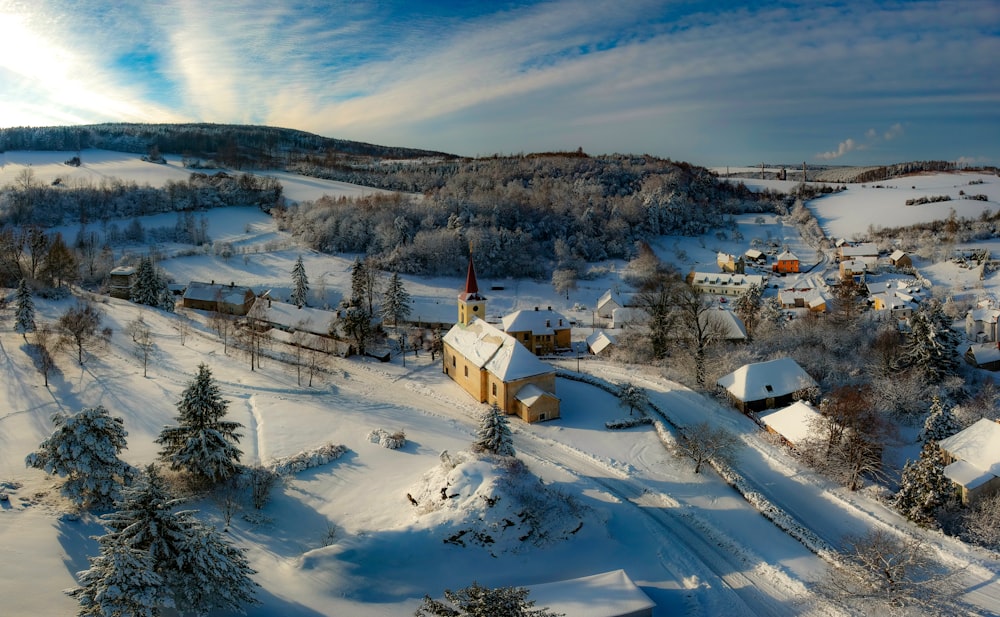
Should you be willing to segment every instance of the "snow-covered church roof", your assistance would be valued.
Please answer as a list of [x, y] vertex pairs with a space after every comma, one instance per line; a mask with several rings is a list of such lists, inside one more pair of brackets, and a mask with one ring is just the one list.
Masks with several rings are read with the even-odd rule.
[[787, 395], [806, 388], [815, 387], [817, 383], [791, 358], [781, 358], [765, 362], [748, 364], [717, 380], [717, 384], [739, 400], [746, 402]]
[[553, 368], [545, 363], [512, 337], [497, 328], [478, 318], [474, 318], [467, 326], [456, 324], [443, 336], [443, 341], [464, 357], [477, 368], [484, 369], [506, 382], [533, 376], [554, 372]]

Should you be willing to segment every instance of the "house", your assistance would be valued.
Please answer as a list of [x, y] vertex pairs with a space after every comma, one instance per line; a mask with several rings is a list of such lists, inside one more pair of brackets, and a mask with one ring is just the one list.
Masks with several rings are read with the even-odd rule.
[[617, 329], [626, 327], [632, 325], [645, 323], [649, 317], [648, 313], [642, 308], [638, 307], [633, 307], [629, 308], [623, 308], [615, 309], [612, 313], [610, 322], [606, 326], [611, 329]]
[[964, 355], [966, 362], [978, 368], [986, 370], [995, 371], [1000, 370], [1000, 349], [996, 342], [986, 342], [984, 343], [975, 343], [971, 345]]
[[799, 273], [799, 258], [789, 251], [785, 250], [777, 256], [774, 264], [772, 264], [772, 271], [782, 274], [789, 273]]
[[769, 432], [776, 434], [782, 437], [785, 442], [794, 447], [802, 443], [813, 433], [815, 424], [820, 420], [821, 416], [820, 412], [808, 402], [800, 400], [795, 402], [788, 406], [763, 412], [758, 415], [759, 420]]
[[913, 265], [911, 257], [901, 250], [897, 249], [890, 254], [889, 259], [891, 265], [898, 268], [912, 268]]
[[137, 272], [135, 268], [130, 266], [120, 266], [111, 270], [109, 277], [109, 292], [112, 297], [128, 300], [131, 298], [131, 289], [137, 277]]
[[749, 249], [744, 253], [744, 257], [746, 261], [750, 261], [759, 264], [766, 263], [766, 255], [761, 251], [757, 249]]
[[518, 416], [527, 423], [558, 418], [560, 414], [560, 402], [555, 393], [555, 369], [543, 362], [516, 339], [482, 319], [486, 309], [486, 298], [479, 294], [473, 263], [471, 257], [465, 289], [458, 296], [459, 321], [443, 336], [442, 370], [478, 402], [496, 404], [503, 412]]
[[1000, 318], [1000, 310], [992, 308], [979, 308], [968, 311], [965, 321], [966, 336], [968, 340], [981, 343], [988, 342], [996, 342], [998, 339], [998, 332], [997, 325]]
[[236, 286], [234, 282], [227, 285], [192, 281], [187, 285], [182, 300], [182, 307], [187, 308], [217, 312], [235, 315], [246, 315], [252, 306], [256, 296], [250, 287]]
[[529, 592], [528, 599], [534, 602], [535, 608], [545, 608], [553, 613], [575, 617], [652, 617], [656, 605], [630, 578], [624, 570], [615, 571], [568, 580], [526, 586]]
[[687, 278], [687, 282], [698, 291], [712, 295], [739, 296], [753, 285], [764, 286], [764, 277], [760, 275], [706, 273], [702, 272], [690, 272]]
[[864, 275], [868, 270], [868, 263], [859, 259], [848, 259], [850, 260], [841, 261], [839, 265], [839, 271], [841, 280], [846, 280]]
[[611, 319], [615, 310], [634, 306], [633, 298], [627, 294], [623, 294], [616, 290], [609, 289], [598, 299], [595, 309], [596, 316], [603, 319]]
[[717, 380], [717, 385], [725, 391], [736, 407], [745, 413], [752, 411], [757, 412], [791, 404], [794, 400], [807, 399], [811, 389], [817, 387], [816, 382], [791, 358], [782, 358], [765, 362], [748, 364]]
[[336, 312], [307, 307], [276, 301], [265, 294], [256, 298], [253, 310], [255, 315], [261, 315], [264, 326], [271, 329], [270, 336], [277, 340], [307, 348], [346, 356], [351, 352], [351, 345], [333, 336], [331, 323], [338, 317]]
[[717, 264], [722, 272], [737, 273], [741, 274], [745, 272], [745, 263], [742, 257], [738, 258], [731, 254], [719, 252], [717, 255]]
[[912, 296], [899, 292], [893, 291], [882, 291], [871, 295], [872, 308], [876, 311], [887, 311], [891, 317], [900, 320], [909, 319], [918, 307]]
[[613, 347], [617, 344], [615, 337], [606, 333], [602, 330], [597, 330], [585, 339], [588, 351], [594, 355], [600, 355], [607, 350]]
[[507, 315], [502, 318], [502, 325], [505, 332], [519, 341], [527, 348], [537, 355], [552, 354], [559, 350], [569, 349], [571, 340], [571, 327], [568, 319], [559, 313], [554, 311], [549, 307], [543, 311], [534, 306], [534, 310], [519, 310]]
[[946, 465], [944, 473], [959, 489], [963, 503], [967, 505], [981, 498], [1000, 491], [1000, 423], [984, 418], [958, 433], [940, 441], [938, 445], [943, 452]]
[[837, 253], [838, 261], [857, 260], [861, 260], [873, 265], [878, 260], [879, 250], [874, 243], [845, 244], [840, 245], [837, 249]]
[[733, 341], [746, 341], [748, 337], [744, 322], [732, 311], [718, 307], [699, 312], [699, 323], [703, 331], [716, 333], [720, 340]]
[[803, 287], [796, 287], [783, 289], [778, 292], [778, 300], [782, 307], [788, 309], [802, 308], [814, 312], [825, 312], [829, 299], [822, 289], [820, 289], [819, 283], [814, 281], [807, 281]]

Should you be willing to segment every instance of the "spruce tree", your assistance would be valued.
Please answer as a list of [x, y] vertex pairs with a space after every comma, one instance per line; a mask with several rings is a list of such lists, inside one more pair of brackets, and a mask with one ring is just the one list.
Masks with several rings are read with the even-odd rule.
[[942, 405], [939, 396], [934, 395], [930, 409], [922, 430], [919, 436], [919, 440], [923, 442], [933, 441], [938, 442], [959, 432], [962, 428], [951, 410]]
[[939, 304], [934, 301], [930, 301], [911, 316], [910, 329], [903, 346], [900, 362], [902, 367], [916, 367], [922, 369], [931, 383], [939, 383], [946, 377], [955, 373], [958, 365], [956, 351], [959, 343], [957, 334], [951, 327]]
[[301, 255], [299, 255], [292, 272], [293, 291], [290, 298], [291, 302], [300, 308], [307, 305], [307, 296], [309, 289], [308, 280]]
[[534, 608], [536, 602], [528, 599], [529, 590], [522, 587], [510, 587], [488, 588], [473, 582], [470, 586], [456, 591], [445, 590], [445, 603], [426, 596], [415, 613], [415, 617], [562, 617], [562, 614], [552, 612], [545, 608]]
[[136, 277], [131, 290], [130, 298], [132, 302], [139, 304], [156, 307], [160, 306], [162, 298], [161, 291], [162, 284], [151, 258], [147, 257], [142, 257], [136, 272]]
[[15, 296], [15, 331], [22, 334], [25, 340], [27, 332], [32, 332], [36, 330], [35, 315], [35, 311], [31, 291], [25, 279], [19, 281]]
[[384, 295], [382, 307], [382, 317], [387, 321], [391, 321], [393, 326], [397, 326], [399, 321], [407, 319], [411, 312], [411, 299], [409, 294], [403, 285], [400, 277], [398, 273], [394, 273], [389, 282]]
[[170, 465], [171, 469], [184, 471], [212, 483], [220, 482], [236, 474], [242, 451], [236, 446], [241, 435], [236, 431], [244, 426], [240, 423], [224, 420], [229, 403], [222, 398], [208, 366], [201, 364], [195, 377], [189, 384], [178, 403], [177, 426], [168, 426], [163, 428], [156, 442], [163, 446], [159, 456]]
[[943, 454], [935, 441], [928, 440], [925, 444], [918, 460], [909, 462], [904, 466], [899, 489], [894, 500], [894, 505], [904, 516], [922, 526], [936, 526], [936, 514], [951, 505], [954, 499], [954, 490], [952, 482], [944, 475], [944, 461]]
[[50, 437], [41, 443], [38, 450], [28, 455], [25, 460], [26, 466], [35, 468], [67, 478], [61, 489], [62, 494], [82, 508], [105, 508], [111, 506], [118, 496], [122, 485], [130, 482], [135, 473], [135, 469], [118, 458], [119, 453], [126, 448], [126, 432], [121, 418], [113, 418], [103, 406], [84, 409], [75, 415], [55, 414], [52, 419], [55, 429]]
[[487, 452], [501, 456], [515, 456], [510, 428], [506, 417], [495, 402], [482, 416], [473, 447], [475, 451]]
[[98, 538], [100, 555], [90, 558], [90, 568], [79, 573], [80, 586], [67, 592], [80, 604], [78, 617], [106, 617], [110, 616], [157, 617], [161, 614], [160, 606], [172, 606], [165, 590], [163, 578], [156, 572], [152, 558], [148, 552], [136, 549], [116, 540], [114, 535], [108, 534]]

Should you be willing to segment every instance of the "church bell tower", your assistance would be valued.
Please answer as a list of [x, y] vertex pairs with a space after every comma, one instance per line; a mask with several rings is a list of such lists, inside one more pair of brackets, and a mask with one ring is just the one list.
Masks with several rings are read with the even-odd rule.
[[470, 253], [467, 277], [464, 291], [458, 295], [458, 323], [467, 326], [474, 317], [485, 320], [486, 316], [486, 298], [479, 293], [473, 261]]

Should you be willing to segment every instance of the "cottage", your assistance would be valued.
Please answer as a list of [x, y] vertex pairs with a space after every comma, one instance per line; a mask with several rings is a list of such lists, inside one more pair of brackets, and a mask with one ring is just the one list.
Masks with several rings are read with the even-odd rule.
[[791, 309], [799, 308], [821, 313], [826, 311], [828, 302], [828, 298], [824, 292], [816, 286], [809, 286], [805, 287], [797, 287], [780, 290], [778, 294], [778, 300], [782, 308]]
[[131, 298], [131, 290], [137, 276], [137, 272], [135, 268], [130, 266], [120, 266], [111, 270], [109, 277], [109, 292], [112, 297], [128, 300]]
[[443, 337], [442, 369], [445, 373], [479, 402], [496, 404], [504, 413], [516, 415], [527, 423], [558, 418], [560, 414], [560, 402], [555, 393], [555, 370], [540, 360], [515, 338], [481, 319], [486, 310], [486, 298], [479, 294], [473, 263], [470, 259], [465, 289], [458, 297], [459, 321]]
[[871, 295], [872, 308], [876, 311], [885, 311], [893, 318], [900, 320], [909, 319], [917, 308], [917, 304], [912, 297], [900, 292], [893, 291], [887, 292], [882, 291]]
[[182, 298], [182, 307], [217, 312], [235, 315], [246, 315], [252, 306], [256, 296], [250, 287], [238, 286], [233, 283], [227, 285], [192, 281], [188, 285]]
[[608, 289], [597, 301], [595, 311], [597, 317], [604, 319], [612, 319], [614, 310], [633, 306], [633, 301], [631, 297], [616, 290]]
[[527, 586], [529, 593], [528, 599], [534, 601], [537, 608], [546, 608], [553, 613], [575, 617], [651, 617], [656, 604], [630, 579], [623, 569], [575, 579]]
[[966, 316], [965, 323], [966, 336], [968, 340], [981, 343], [990, 342], [996, 342], [998, 331], [997, 325], [1000, 318], [1000, 310], [992, 308], [978, 308], [969, 311]]
[[732, 311], [718, 307], [699, 312], [699, 323], [702, 331], [713, 333], [719, 340], [734, 341], [746, 341], [748, 337], [744, 322]]
[[717, 254], [717, 265], [722, 272], [737, 273], [741, 274], [745, 272], [745, 263], [743, 257], [738, 258], [731, 254], [721, 252]]
[[744, 254], [745, 260], [759, 264], [766, 262], [766, 255], [761, 251], [757, 249], [748, 249]]
[[767, 430], [782, 437], [784, 441], [793, 447], [803, 443], [814, 431], [814, 427], [821, 418], [820, 412], [808, 402], [799, 400], [789, 406], [760, 413], [758, 418]]
[[700, 292], [714, 295], [735, 296], [740, 295], [754, 285], [763, 286], [765, 278], [761, 275], [727, 274], [696, 272], [690, 272], [686, 282]]
[[873, 265], [877, 260], [880, 252], [874, 243], [860, 243], [855, 245], [847, 244], [843, 244], [837, 248], [838, 261], [857, 260], [861, 260]]
[[760, 411], [790, 404], [795, 400], [807, 399], [810, 390], [817, 387], [816, 382], [791, 358], [781, 358], [765, 362], [748, 364], [717, 380], [717, 385], [725, 391], [736, 407], [743, 412]]
[[606, 333], [602, 330], [597, 330], [585, 339], [588, 351], [594, 355], [600, 355], [617, 344], [615, 337]]
[[946, 466], [943, 473], [958, 487], [963, 503], [968, 504], [980, 498], [1000, 491], [1000, 423], [984, 418], [958, 433], [940, 441], [939, 445], [944, 455]]
[[559, 350], [570, 348], [571, 340], [571, 327], [568, 319], [559, 313], [554, 311], [549, 307], [544, 311], [535, 306], [534, 310], [520, 310], [503, 317], [502, 322], [503, 329], [506, 333], [519, 341], [527, 348], [537, 355], [551, 354]]
[[846, 280], [864, 275], [868, 270], [868, 263], [859, 259], [848, 259], [840, 262], [839, 267], [840, 276], [841, 280]]
[[966, 362], [973, 366], [986, 370], [993, 371], [1000, 370], [1000, 349], [995, 341], [985, 343], [974, 343], [969, 347], [964, 356]]
[[890, 254], [889, 259], [891, 265], [898, 268], [913, 268], [912, 258], [902, 250], [897, 249]]
[[776, 257], [776, 261], [772, 266], [773, 271], [780, 274], [793, 273], [798, 273], [800, 269], [800, 265], [798, 257], [789, 251], [785, 250]]

